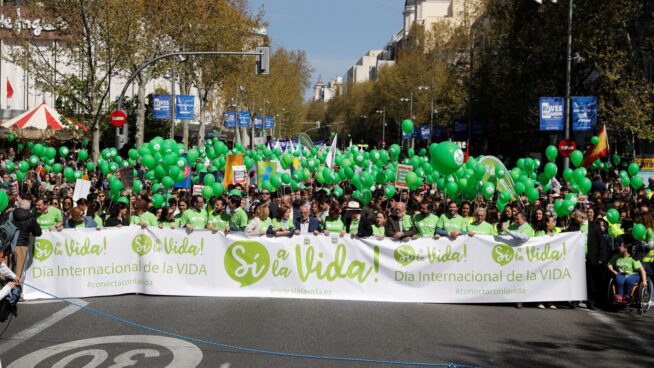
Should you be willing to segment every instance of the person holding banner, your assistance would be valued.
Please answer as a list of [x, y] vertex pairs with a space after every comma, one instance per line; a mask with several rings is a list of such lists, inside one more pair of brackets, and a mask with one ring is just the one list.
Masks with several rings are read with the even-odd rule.
[[44, 196], [36, 202], [37, 221], [40, 226], [42, 230], [61, 230], [64, 224], [63, 217], [61, 211], [57, 207], [51, 206], [51, 202], [50, 198]]
[[340, 206], [337, 202], [333, 202], [329, 207], [329, 213], [323, 222], [322, 227], [325, 235], [329, 235], [330, 233], [339, 234], [340, 236], [344, 236], [346, 232], [345, 225], [341, 218], [341, 210]]
[[204, 208], [204, 199], [200, 195], [196, 195], [192, 197], [191, 204], [191, 208], [187, 209], [182, 215], [180, 219], [180, 227], [186, 228], [187, 232], [192, 232], [193, 230], [204, 229], [206, 228], [208, 221], [208, 216]]
[[533, 229], [530, 224], [526, 220], [526, 216], [524, 212], [520, 211], [514, 216], [515, 222], [510, 226], [506, 223], [502, 223], [503, 231], [509, 235], [513, 238], [522, 242], [526, 242], [530, 238], [534, 237], [535, 233]]
[[414, 224], [410, 217], [406, 213], [406, 204], [400, 201], [395, 203], [395, 213], [389, 217], [386, 232], [386, 237], [391, 237], [397, 240], [408, 240], [418, 237]]
[[245, 233], [249, 235], [262, 236], [266, 235], [267, 231], [272, 225], [272, 220], [269, 215], [270, 211], [268, 206], [264, 204], [259, 204], [255, 210], [255, 216], [248, 224], [245, 229]]
[[350, 215], [346, 220], [346, 230], [349, 235], [350, 233], [352, 238], [358, 237], [363, 238], [368, 237], [372, 235], [372, 226], [370, 222], [366, 216], [362, 216], [362, 210], [359, 202], [353, 201], [350, 201], [347, 206], [346, 211], [348, 211]]
[[213, 210], [208, 217], [207, 229], [212, 231], [214, 233], [221, 231], [227, 233], [230, 231], [230, 224], [229, 226], [230, 216], [226, 212], [226, 207], [227, 207], [225, 199], [221, 197], [215, 198], [215, 197], [211, 199]]
[[248, 224], [248, 216], [244, 209], [241, 206], [241, 197], [232, 194], [229, 198], [229, 207], [231, 214], [229, 222], [230, 230], [235, 231], [244, 231]]
[[276, 237], [281, 237], [286, 236], [290, 237], [295, 234], [294, 223], [290, 218], [292, 209], [283, 205], [277, 208], [277, 217], [272, 219], [271, 225], [272, 227], [272, 233]]
[[430, 238], [435, 236], [440, 237], [436, 233], [436, 229], [439, 221], [438, 217], [432, 213], [433, 205], [429, 202], [421, 202], [420, 205], [420, 212], [414, 216], [413, 221], [419, 236], [425, 238]]
[[158, 221], [155, 215], [148, 211], [148, 203], [143, 199], [140, 198], [135, 201], [134, 206], [134, 210], [135, 214], [132, 215], [130, 221], [130, 225], [138, 225], [144, 229], [150, 226], [158, 227]]
[[178, 225], [177, 221], [175, 218], [174, 208], [169, 206], [161, 208], [161, 214], [158, 220], [159, 226], [162, 230], [164, 228], [168, 228], [175, 229]]
[[464, 218], [458, 214], [458, 207], [455, 201], [451, 201], [448, 205], [448, 213], [443, 214], [440, 218], [437, 226], [436, 233], [441, 236], [447, 236], [451, 238], [456, 239], [459, 235], [464, 234], [467, 230], [468, 220]]
[[375, 219], [375, 223], [376, 224], [372, 225], [372, 229], [373, 233], [372, 234], [375, 238], [379, 240], [383, 240], [385, 236], [385, 232], [386, 228], [387, 220], [386, 214], [382, 211], [377, 211]]
[[619, 242], [619, 254], [615, 255], [609, 262], [608, 269], [612, 274], [615, 279], [616, 287], [615, 302], [627, 304], [631, 302], [630, 297], [633, 286], [642, 281], [643, 288], [647, 288], [647, 279], [645, 271], [640, 262], [631, 258], [631, 249], [634, 245], [624, 243], [624, 236], [617, 239]]
[[474, 216], [474, 221], [467, 226], [466, 230], [469, 236], [482, 235], [489, 235], [494, 236], [498, 234], [494, 226], [485, 221], [486, 217], [486, 209], [481, 207], [475, 211]]
[[[308, 235], [310, 234], [317, 235], [321, 232], [319, 220], [314, 216], [310, 216], [309, 204], [304, 205], [300, 206], [299, 213], [300, 211], [300, 218], [294, 221], [295, 235]], [[317, 202], [313, 202], [311, 206], [317, 206]]]

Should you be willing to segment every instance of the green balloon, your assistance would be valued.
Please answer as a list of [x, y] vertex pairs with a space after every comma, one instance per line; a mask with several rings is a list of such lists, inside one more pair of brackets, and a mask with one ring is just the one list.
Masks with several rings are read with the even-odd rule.
[[15, 138], [14, 134], [8, 134], [7, 138], [8, 142], [12, 142], [16, 139]]
[[164, 198], [161, 194], [157, 193], [153, 195], [152, 200], [153, 204], [155, 208], [161, 208], [164, 202]]
[[62, 164], [58, 163], [55, 163], [52, 168], [53, 172], [56, 174], [61, 173], [63, 169], [63, 168]]
[[343, 196], [344, 192], [342, 188], [338, 186], [334, 188], [332, 192], [337, 198], [341, 198]]
[[574, 150], [576, 151], [573, 151], [570, 157], [571, 161], [575, 167], [579, 167], [582, 163], [583, 162], [584, 156], [582, 152], [578, 150]]
[[640, 173], [640, 168], [638, 164], [634, 162], [630, 163], [627, 170], [629, 174], [629, 175], [633, 176], [638, 175], [639, 171]]
[[607, 219], [610, 224], [615, 224], [619, 222], [620, 216], [619, 212], [615, 209], [612, 208], [607, 211], [606, 216]]
[[463, 163], [464, 156], [462, 150], [453, 142], [446, 141], [439, 144], [433, 144], [430, 146], [431, 164], [441, 175], [450, 175], [459, 169]]
[[552, 145], [548, 146], [545, 153], [547, 158], [551, 162], [555, 161], [558, 155], [558, 150], [556, 146]]
[[643, 240], [645, 237], [646, 233], [646, 229], [644, 225], [639, 223], [635, 224], [632, 230], [632, 234], [635, 239], [638, 240]]
[[204, 176], [203, 181], [205, 186], [212, 186], [216, 181], [216, 179], [214, 175], [212, 174], [208, 174]]
[[36, 167], [39, 163], [39, 157], [35, 156], [37, 155], [33, 155], [29, 157], [28, 162], [30, 167]]
[[65, 146], [61, 146], [63, 147], [60, 147], [59, 152], [60, 157], [68, 157], [69, 153], [69, 149]]
[[208, 200], [214, 195], [212, 187], [206, 185], [202, 187], [202, 197], [206, 200]]
[[593, 136], [591, 139], [591, 144], [595, 146], [599, 143], [599, 138], [597, 136]]
[[525, 193], [524, 192], [526, 188], [525, 184], [521, 182], [516, 182], [514, 185], [515, 192], [519, 195], [523, 193]]
[[574, 177], [574, 171], [570, 168], [566, 168], [563, 172], [563, 176], [566, 182], [570, 182], [573, 181]]
[[35, 155], [39, 157], [43, 157], [45, 153], [45, 148], [42, 143], [38, 143], [34, 145], [33, 150], [34, 155]]
[[482, 184], [481, 189], [481, 193], [483, 197], [487, 200], [489, 200], [492, 198], [494, 194], [496, 189], [493, 183], [489, 182], [486, 182]]
[[171, 188], [174, 184], [175, 183], [174, 179], [169, 176], [165, 176], [162, 180], [162, 182], [163, 186], [167, 189]]
[[81, 161], [85, 161], [88, 159], [89, 155], [87, 150], [83, 149], [78, 152], [78, 160]]
[[57, 152], [55, 148], [53, 147], [47, 147], [45, 150], [45, 157], [47, 157], [49, 159], [54, 159], [56, 156]]
[[217, 197], [219, 197], [223, 194], [224, 190], [223, 184], [218, 182], [215, 182], [215, 183], [211, 185], [211, 187], [213, 191], [213, 195]]
[[394, 197], [396, 192], [395, 188], [393, 185], [389, 184], [384, 187], [384, 194], [387, 199], [390, 199]]
[[136, 179], [133, 184], [133, 189], [134, 193], [139, 194], [142, 190], [142, 183], [140, 180]]
[[88, 171], [94, 171], [95, 167], [94, 163], [90, 162], [89, 161], [86, 165], [87, 172]]
[[402, 126], [402, 130], [404, 133], [405, 134], [412, 134], [414, 130], [414, 126], [413, 122], [409, 119], [405, 119], [404, 121], [403, 119], [401, 126]]
[[558, 168], [556, 164], [552, 162], [550, 162], [546, 164], [544, 170], [545, 175], [550, 179], [554, 178], [556, 175], [558, 171]]
[[7, 172], [12, 173], [14, 172], [16, 168], [14, 162], [10, 161], [7, 161], [6, 166], [6, 168]]
[[642, 178], [639, 176], [633, 176], [631, 179], [631, 186], [633, 189], [638, 190], [643, 187], [643, 183], [644, 185]]
[[17, 180], [22, 182], [23, 181], [24, 181], [26, 177], [26, 173], [22, 171], [17, 171], [16, 174]]
[[592, 186], [592, 182], [589, 178], [585, 177], [578, 183], [578, 185], [579, 189], [582, 194], [587, 195], [590, 190]]
[[534, 204], [539, 197], [539, 192], [536, 188], [532, 187], [525, 189], [525, 193], [529, 202], [532, 204]]

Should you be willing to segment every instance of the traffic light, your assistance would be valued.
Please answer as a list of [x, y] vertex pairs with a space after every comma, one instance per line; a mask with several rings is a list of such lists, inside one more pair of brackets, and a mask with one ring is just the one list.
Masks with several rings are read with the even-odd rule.
[[256, 75], [268, 75], [270, 72], [270, 46], [263, 46], [261, 47], [257, 47], [256, 50], [257, 55], [256, 58]]

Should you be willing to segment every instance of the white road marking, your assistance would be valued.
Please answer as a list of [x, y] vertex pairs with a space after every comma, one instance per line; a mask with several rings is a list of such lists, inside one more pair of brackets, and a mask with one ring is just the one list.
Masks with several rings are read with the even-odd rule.
[[61, 300], [57, 299], [43, 299], [41, 300], [30, 300], [20, 301], [19, 304], [20, 305], [43, 304], [54, 303], [58, 303], [62, 302]]
[[[0, 356], [1, 356], [22, 343], [28, 340], [70, 315], [81, 309], [77, 306], [73, 305], [69, 305], [46, 318], [34, 324], [30, 327], [14, 335], [1, 343], [0, 344]], [[77, 299], [73, 299], [70, 301], [82, 306], [89, 304], [85, 301]]]
[[604, 314], [597, 311], [593, 311], [586, 309], [584, 310], [597, 320], [603, 323], [611, 328], [618, 333], [626, 337], [634, 342], [639, 344], [642, 346], [649, 346], [650, 342], [627, 329], [621, 328], [617, 321]]
[[221, 364], [219, 368], [230, 368], [230, 363], [224, 363], [222, 364]]

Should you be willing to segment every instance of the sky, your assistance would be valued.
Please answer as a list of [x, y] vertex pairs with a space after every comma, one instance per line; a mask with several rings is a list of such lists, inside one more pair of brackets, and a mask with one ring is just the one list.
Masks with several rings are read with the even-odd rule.
[[[369, 50], [383, 48], [402, 27], [402, 13], [405, 1], [401, 0], [249, 0], [251, 9], [255, 12], [262, 7], [265, 13], [264, 19], [269, 23], [268, 32], [271, 38], [273, 47], [282, 47], [292, 50], [304, 50], [314, 71], [311, 80], [311, 87], [315, 84], [319, 75], [326, 82], [339, 76], [344, 76], [349, 68], [353, 65]], [[310, 97], [312, 89], [304, 94]]]

